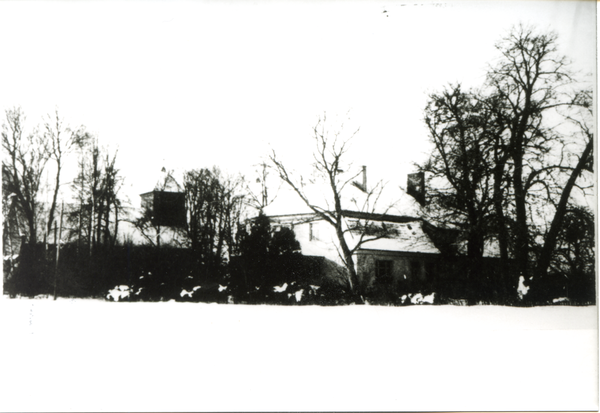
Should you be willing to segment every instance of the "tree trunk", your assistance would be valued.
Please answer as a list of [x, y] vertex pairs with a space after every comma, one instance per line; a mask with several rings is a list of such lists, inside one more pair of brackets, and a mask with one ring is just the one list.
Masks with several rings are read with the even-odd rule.
[[341, 220], [344, 219], [340, 217], [335, 226], [336, 230], [336, 234], [341, 247], [343, 256], [345, 263], [346, 268], [348, 271], [349, 283], [352, 294], [358, 294], [357, 287], [357, 274], [353, 259], [353, 255], [348, 246], [344, 237], [343, 230], [341, 226]]
[[93, 235], [94, 227], [94, 223], [95, 211], [94, 207], [95, 203], [95, 201], [92, 197], [92, 200], [89, 219], [88, 222], [88, 238], [89, 244], [90, 254], [91, 256], [93, 251], [94, 237], [94, 233]]
[[35, 212], [34, 210], [30, 210], [25, 213], [28, 225], [29, 233], [29, 245], [36, 245], [37, 243], [37, 229], [35, 223]]
[[502, 188], [503, 174], [506, 161], [501, 159], [497, 164], [494, 170], [494, 176], [493, 201], [496, 218], [496, 227], [499, 245], [502, 269], [502, 273], [505, 274], [508, 261], [508, 233], [506, 227], [506, 221], [502, 204], [504, 195]]
[[536, 270], [536, 275], [543, 278], [546, 274], [556, 245], [557, 239], [561, 229], [563, 220], [566, 212], [569, 198], [576, 181], [580, 175], [592, 152], [593, 148], [593, 140], [590, 139], [575, 168], [572, 172], [564, 188], [549, 231], [546, 237], [538, 262]]
[[98, 205], [97, 211], [96, 234], [96, 245], [100, 245], [101, 241], [102, 227], [102, 215], [103, 205], [102, 200], [99, 200]]
[[59, 191], [60, 185], [60, 179], [61, 167], [60, 160], [57, 160], [57, 172], [55, 180], [55, 186], [52, 201], [49, 212], [47, 226], [47, 232], [50, 233], [52, 226], [54, 222], [54, 217], [56, 206], [57, 199]]
[[105, 209], [104, 218], [105, 222], [104, 235], [104, 244], [108, 246], [111, 244], [110, 239], [110, 215], [111, 209], [110, 200], [107, 200], [107, 204]]
[[517, 143], [514, 149], [514, 153], [513, 157], [514, 163], [514, 167], [513, 184], [515, 196], [516, 216], [515, 251], [516, 262], [519, 273], [527, 279], [528, 269], [529, 250], [528, 233], [526, 202], [526, 194], [524, 189], [522, 176], [523, 172], [523, 163], [522, 142], [517, 139]]
[[471, 300], [481, 299], [481, 294], [488, 286], [483, 283], [484, 276], [482, 269], [483, 244], [484, 244], [483, 236], [475, 224], [475, 227], [468, 236], [467, 243], [467, 265], [466, 269], [467, 275], [467, 284], [466, 288], [468, 293], [467, 299]]
[[119, 221], [118, 212], [118, 206], [116, 201], [114, 204], [115, 226], [115, 228], [113, 241], [113, 245], [116, 245], [118, 238], [118, 225]]
[[60, 222], [60, 227], [58, 235], [58, 242], [56, 242], [56, 261], [55, 266], [54, 289], [54, 300], [56, 300], [57, 296], [57, 292], [58, 270], [59, 266], [60, 248], [60, 241], [62, 237], [63, 216], [64, 210], [64, 202], [63, 202], [61, 207]]

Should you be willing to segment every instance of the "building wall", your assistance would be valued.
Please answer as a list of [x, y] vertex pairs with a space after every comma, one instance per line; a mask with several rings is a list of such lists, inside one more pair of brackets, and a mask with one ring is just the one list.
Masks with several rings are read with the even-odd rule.
[[301, 247], [301, 252], [304, 256], [323, 257], [320, 273], [323, 282], [330, 283], [343, 286], [346, 285], [345, 266], [340, 256], [336, 247], [339, 244], [335, 233], [335, 229], [328, 223], [322, 220], [311, 220], [305, 216], [299, 217], [288, 216], [290, 217], [271, 217], [272, 226], [276, 232], [279, 227], [287, 227], [293, 230], [298, 241]]
[[[424, 290], [432, 287], [441, 276], [437, 271], [442, 269], [438, 262], [440, 254], [400, 251], [366, 250], [360, 250], [355, 254], [354, 259], [361, 287], [368, 289], [383, 287], [385, 283], [385, 290], [391, 290], [401, 292]], [[302, 254], [306, 256], [313, 256], [324, 257], [322, 269], [322, 276], [325, 280], [343, 284], [345, 267], [336, 247], [339, 243], [333, 227], [328, 223], [322, 220], [310, 220], [306, 217], [301, 219], [297, 217], [272, 217], [272, 224], [275, 229], [285, 226], [293, 230], [300, 244]], [[378, 261], [391, 261], [391, 273], [388, 280], [377, 280]], [[352, 235], [348, 233], [350, 247], [352, 247]]]
[[[438, 274], [438, 267], [439, 255], [435, 254], [422, 254], [414, 253], [383, 251], [368, 251], [362, 250], [357, 254], [358, 268], [358, 273], [360, 281], [365, 289], [375, 289], [381, 287], [388, 288], [391, 286], [392, 291], [401, 292], [413, 292], [426, 289], [433, 288], [440, 274]], [[390, 265], [391, 274], [385, 274], [386, 265]]]
[[321, 220], [316, 220], [308, 222], [306, 219], [290, 218], [272, 218], [272, 225], [275, 231], [280, 227], [287, 227], [293, 230], [297, 239], [300, 244], [302, 254], [309, 256], [320, 256], [325, 258], [338, 264], [343, 265], [343, 263], [339, 256], [336, 246], [338, 244], [334, 228], [329, 224]]

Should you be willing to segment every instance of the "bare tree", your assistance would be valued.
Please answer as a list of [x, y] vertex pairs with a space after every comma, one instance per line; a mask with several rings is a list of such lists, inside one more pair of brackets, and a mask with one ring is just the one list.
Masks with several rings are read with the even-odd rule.
[[69, 128], [64, 126], [64, 120], [60, 116], [58, 110], [55, 110], [54, 116], [48, 116], [45, 123], [44, 139], [48, 143], [51, 156], [56, 165], [56, 169], [54, 187], [51, 204], [50, 204], [46, 226], [46, 234], [49, 234], [54, 223], [58, 195], [60, 190], [61, 182], [61, 175], [64, 164], [64, 158], [73, 148], [83, 146], [88, 135], [83, 128], [74, 131]]
[[[562, 227], [558, 234], [554, 253], [550, 265], [553, 271], [557, 273], [563, 274], [571, 281], [575, 278], [585, 276], [591, 284], [588, 293], [593, 296], [595, 291], [594, 281], [595, 259], [595, 235], [594, 214], [590, 209], [576, 205], [569, 205], [563, 218], [562, 223]], [[576, 283], [582, 281], [580, 278]]]
[[80, 160], [80, 170], [77, 176], [73, 181], [71, 186], [79, 202], [79, 206], [70, 215], [70, 221], [77, 221], [78, 238], [80, 245], [85, 239], [91, 254], [95, 245], [115, 245], [117, 238], [118, 226], [120, 218], [121, 202], [118, 195], [123, 180], [116, 167], [117, 151], [111, 156], [107, 151], [103, 152], [95, 140], [87, 143]]
[[[312, 168], [315, 179], [307, 181], [302, 176], [298, 177], [278, 158], [274, 150], [270, 156], [270, 160], [281, 178], [318, 217], [332, 226], [336, 234], [338, 253], [346, 269], [346, 281], [351, 292], [360, 295], [358, 278], [353, 256], [359, 248], [367, 242], [389, 236], [390, 230], [382, 223], [377, 223], [371, 219], [369, 214], [374, 214], [384, 187], [383, 183], [379, 182], [371, 188], [354, 182], [363, 171], [350, 172], [351, 168], [346, 159], [348, 149], [351, 142], [358, 132], [358, 129], [347, 137], [343, 136], [343, 125], [335, 132], [328, 131], [326, 115], [322, 116], [313, 128], [313, 137], [315, 145], [313, 156]], [[362, 201], [348, 201], [342, 196], [349, 186], [358, 186], [363, 192]], [[309, 194], [308, 188], [317, 182], [321, 183], [324, 194], [324, 200]], [[352, 225], [348, 225], [347, 219], [350, 214], [356, 219]]]
[[[590, 126], [593, 118], [592, 109], [592, 93], [589, 91], [581, 94], [578, 99], [582, 109], [579, 117], [567, 116], [568, 120], [577, 126], [578, 130], [575, 133], [583, 138], [585, 145], [580, 155], [577, 156], [578, 160], [574, 167], [568, 168], [563, 166], [562, 168], [570, 171], [566, 182], [562, 188], [558, 202], [555, 205], [555, 212], [549, 229], [544, 238], [544, 242], [543, 247], [537, 261], [536, 276], [543, 277], [547, 272], [558, 241], [560, 232], [564, 228], [563, 224], [566, 214], [574, 208], [569, 208], [569, 203], [573, 189], [578, 186], [577, 182], [583, 173], [586, 172], [593, 175], [593, 132]], [[573, 139], [575, 142], [579, 139]]]
[[269, 180], [271, 165], [266, 162], [262, 162], [257, 165], [255, 182], [258, 186], [258, 191], [255, 185], [251, 185], [250, 183], [246, 183], [246, 189], [248, 196], [248, 202], [250, 206], [260, 211], [262, 211], [268, 206], [273, 203], [276, 198], [280, 187], [278, 187], [274, 194], [269, 188], [271, 187]]
[[428, 161], [418, 169], [427, 174], [430, 186], [427, 196], [429, 201], [426, 210], [433, 221], [442, 225], [460, 228], [467, 242], [467, 254], [476, 271], [483, 253], [484, 241], [494, 233], [493, 222], [494, 179], [492, 172], [494, 165], [493, 139], [498, 133], [498, 126], [492, 111], [485, 106], [476, 92], [463, 92], [459, 84], [451, 87], [440, 94], [432, 94], [425, 112], [425, 121], [429, 130], [430, 139], [434, 145], [434, 150]]
[[[432, 192], [430, 199], [441, 201], [437, 212], [439, 217], [458, 217], [469, 224], [467, 230], [478, 228], [479, 239], [468, 239], [480, 246], [483, 235], [492, 234], [498, 238], [503, 267], [506, 273], [509, 249], [515, 258], [517, 272], [528, 280], [534, 271], [542, 278], [546, 273], [555, 251], [563, 220], [576, 188], [585, 198], [587, 189], [582, 181], [583, 173], [592, 171], [593, 144], [591, 126], [591, 92], [580, 88], [566, 58], [558, 54], [556, 34], [537, 34], [534, 29], [520, 25], [496, 46], [502, 57], [489, 71], [484, 88], [476, 94], [466, 94], [457, 89], [432, 95], [426, 111], [426, 122], [436, 149], [429, 163], [422, 168], [434, 178], [442, 176], [446, 183]], [[479, 246], [472, 253], [479, 255]]]
[[244, 202], [244, 196], [241, 191], [244, 186], [241, 178], [224, 176], [218, 168], [193, 170], [185, 172], [184, 185], [188, 217], [187, 234], [192, 250], [203, 266], [207, 269], [217, 269], [223, 261], [228, 259], [235, 246], [237, 226], [240, 219]]
[[[571, 94], [576, 84], [567, 59], [557, 53], [557, 34], [537, 34], [534, 29], [520, 25], [512, 30], [509, 35], [496, 45], [502, 57], [488, 73], [487, 86], [491, 93], [500, 99], [501, 107], [500, 114], [505, 126], [506, 145], [502, 157], [510, 163], [510, 178], [514, 200], [514, 218], [515, 256], [520, 273], [526, 275], [529, 271], [531, 237], [532, 214], [540, 209], [537, 202], [554, 204], [562, 196], [569, 197], [570, 190], [560, 175], [568, 171], [575, 171], [565, 155], [567, 142], [564, 134], [554, 120], [560, 108], [568, 109], [577, 105]], [[577, 179], [579, 172], [572, 176]], [[585, 149], [581, 155], [587, 155]]]
[[47, 141], [35, 130], [30, 133], [24, 134], [25, 122], [26, 118], [21, 108], [13, 108], [5, 112], [6, 118], [2, 132], [2, 145], [4, 153], [2, 163], [3, 185], [3, 192], [8, 196], [14, 194], [18, 208], [25, 220], [28, 231], [28, 242], [31, 246], [37, 243], [37, 235], [39, 215], [39, 205], [38, 198], [41, 178], [51, 154]]

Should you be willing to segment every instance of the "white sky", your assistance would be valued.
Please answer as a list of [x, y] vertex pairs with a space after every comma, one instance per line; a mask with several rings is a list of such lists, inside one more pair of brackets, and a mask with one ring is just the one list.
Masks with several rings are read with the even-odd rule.
[[126, 181], [125, 191], [136, 204], [138, 194], [152, 189], [163, 166], [182, 170], [217, 165], [229, 171], [249, 174], [253, 166], [274, 147], [284, 159], [299, 161], [312, 150], [311, 129], [320, 113], [350, 115], [352, 127], [361, 127], [351, 155], [354, 163], [368, 165], [370, 174], [403, 180], [415, 161], [422, 161], [430, 149], [422, 120], [427, 94], [441, 89], [446, 83], [459, 81], [468, 87], [481, 85], [486, 68], [495, 55], [494, 44], [515, 24], [523, 22], [558, 31], [561, 48], [583, 72], [595, 72], [596, 5], [594, 1], [411, 2], [395, 1], [365, 1], [225, 2], [203, 1], [171, 2], [7, 2], [0, 2], [0, 49], [4, 57], [0, 70], [0, 110], [21, 104], [32, 125], [57, 106], [70, 125], [86, 125], [103, 143], [119, 149], [119, 164]]

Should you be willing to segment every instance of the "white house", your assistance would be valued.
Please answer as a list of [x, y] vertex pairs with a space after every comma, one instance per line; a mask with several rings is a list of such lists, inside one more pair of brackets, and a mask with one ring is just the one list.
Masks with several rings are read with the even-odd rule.
[[[380, 234], [366, 237], [373, 239], [363, 243], [354, 252], [354, 262], [361, 283], [368, 288], [381, 284], [397, 286], [423, 283], [431, 280], [440, 259], [440, 252], [424, 228], [427, 224], [422, 220], [421, 206], [417, 200], [398, 185], [386, 185], [375, 203], [366, 197], [366, 168], [363, 167], [362, 183], [346, 186], [341, 196], [342, 208], [344, 212], [344, 227], [347, 231], [345, 239], [352, 250], [367, 230]], [[332, 279], [338, 278], [339, 271], [344, 266], [339, 249], [339, 243], [334, 227], [307, 206], [295, 192], [286, 188], [271, 205], [263, 211], [270, 219], [276, 232], [280, 227], [292, 228], [300, 244], [302, 255], [323, 258], [324, 264], [322, 275]], [[317, 189], [313, 187], [311, 195], [318, 197]], [[385, 237], [377, 231], [385, 228]]]

